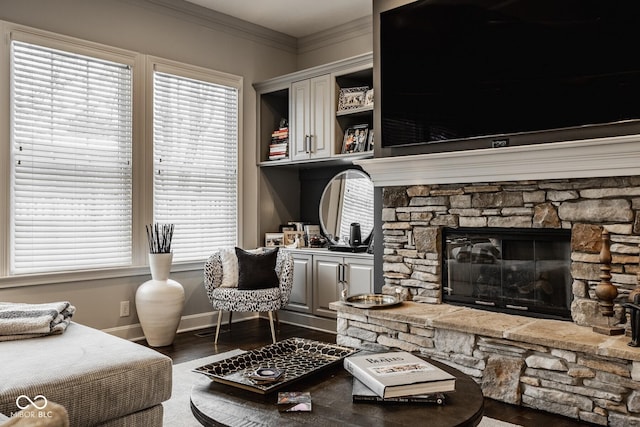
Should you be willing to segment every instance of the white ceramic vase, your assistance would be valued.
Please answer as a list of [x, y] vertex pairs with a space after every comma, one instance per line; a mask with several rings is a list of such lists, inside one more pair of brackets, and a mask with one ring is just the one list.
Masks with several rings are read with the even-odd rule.
[[143, 331], [148, 343], [152, 347], [160, 347], [172, 344], [180, 321], [184, 305], [184, 290], [181, 284], [168, 278], [172, 263], [172, 253], [164, 253], [156, 254], [150, 253], [149, 262], [152, 279], [141, 284], [137, 289], [135, 299], [137, 312]]

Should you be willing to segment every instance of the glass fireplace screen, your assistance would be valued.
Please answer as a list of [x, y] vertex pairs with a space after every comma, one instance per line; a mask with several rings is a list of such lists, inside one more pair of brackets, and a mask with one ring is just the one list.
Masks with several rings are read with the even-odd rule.
[[489, 228], [485, 229], [444, 229], [443, 266], [443, 299], [448, 302], [459, 303], [476, 307], [539, 317], [570, 318], [571, 288], [570, 259], [570, 230], [529, 229], [502, 229]]

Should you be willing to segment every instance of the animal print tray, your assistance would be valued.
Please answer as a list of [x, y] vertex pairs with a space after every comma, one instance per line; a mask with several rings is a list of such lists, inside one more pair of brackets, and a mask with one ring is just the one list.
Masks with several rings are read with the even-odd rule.
[[[262, 394], [271, 393], [319, 371], [339, 363], [346, 357], [359, 351], [348, 347], [301, 338], [291, 338], [276, 343], [213, 363], [196, 368], [192, 371], [206, 375], [214, 381]], [[273, 368], [284, 371], [284, 375], [278, 381], [267, 383], [257, 382], [249, 378], [260, 368]]]

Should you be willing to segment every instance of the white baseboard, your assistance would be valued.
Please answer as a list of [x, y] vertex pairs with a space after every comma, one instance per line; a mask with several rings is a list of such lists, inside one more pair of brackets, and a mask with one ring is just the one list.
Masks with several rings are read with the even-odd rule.
[[[212, 312], [201, 313], [190, 315], [182, 316], [178, 328], [177, 333], [186, 332], [203, 329], [216, 326], [218, 311], [210, 311]], [[103, 332], [125, 339], [132, 341], [139, 341], [145, 339], [143, 331], [140, 323], [122, 326], [111, 328], [103, 329]], [[233, 316], [233, 323], [257, 317], [258, 313], [247, 313], [235, 312]], [[223, 314], [223, 323], [228, 322], [228, 314]]]

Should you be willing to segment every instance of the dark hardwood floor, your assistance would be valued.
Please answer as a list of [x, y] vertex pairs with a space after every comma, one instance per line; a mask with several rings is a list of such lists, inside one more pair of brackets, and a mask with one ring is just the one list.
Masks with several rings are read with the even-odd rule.
[[[158, 351], [172, 358], [176, 364], [236, 349], [250, 350], [272, 343], [268, 321], [264, 319], [253, 319], [233, 324], [230, 330], [227, 325], [223, 326], [217, 345], [213, 344], [215, 328], [211, 328], [203, 330], [179, 333], [171, 346], [154, 348]], [[527, 427], [553, 426], [551, 427], [573, 427], [590, 425], [569, 418], [531, 409], [503, 403], [490, 399], [485, 399], [485, 416]], [[288, 324], [280, 323], [277, 336], [279, 340], [294, 337], [306, 338], [321, 341], [335, 343], [335, 335]], [[146, 341], [139, 341], [143, 345], [147, 345]]]

